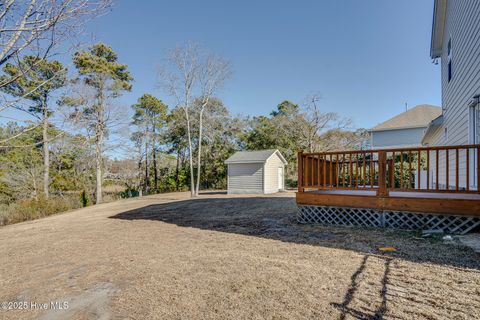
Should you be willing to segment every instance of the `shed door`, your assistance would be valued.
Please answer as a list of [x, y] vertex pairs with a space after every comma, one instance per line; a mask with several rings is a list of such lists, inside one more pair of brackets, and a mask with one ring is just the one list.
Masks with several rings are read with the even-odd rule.
[[283, 188], [284, 178], [284, 169], [283, 167], [279, 167], [278, 170], [278, 188], [279, 190], [283, 190], [284, 186]]

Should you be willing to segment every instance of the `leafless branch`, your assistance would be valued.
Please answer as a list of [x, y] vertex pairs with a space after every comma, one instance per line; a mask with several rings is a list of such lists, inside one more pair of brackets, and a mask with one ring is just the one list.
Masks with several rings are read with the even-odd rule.
[[111, 0], [32, 0], [28, 1], [20, 0], [8, 0], [5, 4], [4, 10], [0, 12], [0, 67], [13, 57], [19, 55], [22, 51], [27, 50], [31, 54], [41, 57], [46, 57], [51, 50], [67, 38], [78, 32], [85, 22], [96, 16], [104, 14], [108, 10], [111, 5]]

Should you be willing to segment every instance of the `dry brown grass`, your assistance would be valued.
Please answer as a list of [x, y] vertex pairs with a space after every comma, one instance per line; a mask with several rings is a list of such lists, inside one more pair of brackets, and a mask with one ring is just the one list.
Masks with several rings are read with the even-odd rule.
[[[0, 228], [0, 301], [20, 300], [42, 302], [57, 300], [69, 302], [69, 309], [62, 312], [33, 310], [23, 311], [0, 311], [0, 319], [36, 318], [45, 319], [227, 319], [348, 319], [352, 318], [375, 319], [480, 319], [480, 255], [455, 243], [448, 245], [435, 240], [423, 240], [413, 233], [297, 225], [294, 221], [295, 206], [292, 193], [265, 197], [228, 196], [219, 194], [204, 195], [195, 200], [189, 200], [184, 192], [126, 200], [87, 208], [39, 220]], [[399, 252], [382, 254], [377, 250], [381, 246], [395, 246]]]

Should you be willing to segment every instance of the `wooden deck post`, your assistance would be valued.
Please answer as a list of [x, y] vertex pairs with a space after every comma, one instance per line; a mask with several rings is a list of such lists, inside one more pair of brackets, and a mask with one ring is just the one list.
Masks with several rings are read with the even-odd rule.
[[377, 196], [380, 197], [388, 197], [388, 191], [386, 183], [386, 173], [387, 159], [386, 152], [384, 151], [379, 151], [378, 153], [379, 157], [378, 162], [379, 167], [378, 174], [378, 184]]
[[297, 165], [298, 181], [297, 179], [298, 192], [303, 192], [303, 152], [301, 149], [297, 154]]

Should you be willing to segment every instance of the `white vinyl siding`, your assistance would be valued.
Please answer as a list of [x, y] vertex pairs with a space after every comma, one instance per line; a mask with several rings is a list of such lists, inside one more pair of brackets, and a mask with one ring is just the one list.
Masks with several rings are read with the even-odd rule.
[[258, 193], [265, 194], [274, 193], [284, 189], [284, 181], [278, 181], [284, 179], [285, 160], [278, 150], [259, 150], [261, 151], [241, 152], [236, 153], [226, 161], [228, 165], [228, 194], [241, 194]]
[[[441, 59], [442, 102], [444, 119], [443, 125], [436, 129], [431, 138], [427, 141], [430, 146], [455, 145], [469, 144], [469, 105], [475, 95], [480, 94], [480, 18], [480, 1], [448, 1]], [[445, 185], [446, 179], [445, 155], [439, 155], [439, 185]], [[455, 152], [451, 152], [449, 159], [449, 186], [455, 183]], [[451, 42], [452, 79], [448, 82], [448, 63], [449, 59], [447, 47], [450, 40]], [[466, 159], [465, 155], [460, 154], [460, 172], [466, 168]], [[460, 178], [460, 186], [465, 187], [466, 182], [464, 178]], [[444, 134], [446, 127], [448, 131], [448, 140]], [[435, 164], [434, 156], [430, 164]]]
[[421, 141], [427, 127], [417, 128], [399, 129], [380, 131], [371, 131], [372, 144], [372, 148], [400, 147], [417, 146], [421, 146]]
[[241, 163], [237, 164], [228, 164], [228, 193], [263, 193], [263, 163]]
[[283, 168], [284, 164], [275, 152], [266, 162], [265, 165], [265, 188], [264, 193], [274, 193], [279, 191], [278, 168]]
[[[442, 62], [442, 104], [444, 108], [444, 126], [448, 128], [448, 141], [438, 141], [450, 145], [455, 145], [468, 144], [469, 140], [468, 135], [468, 121], [469, 113], [468, 106], [472, 99], [476, 94], [480, 94], [480, 18], [480, 1], [448, 1], [442, 52], [441, 58]], [[450, 39], [452, 47], [451, 59], [452, 61], [452, 78], [450, 82], [448, 80], [448, 56], [447, 47]]]

